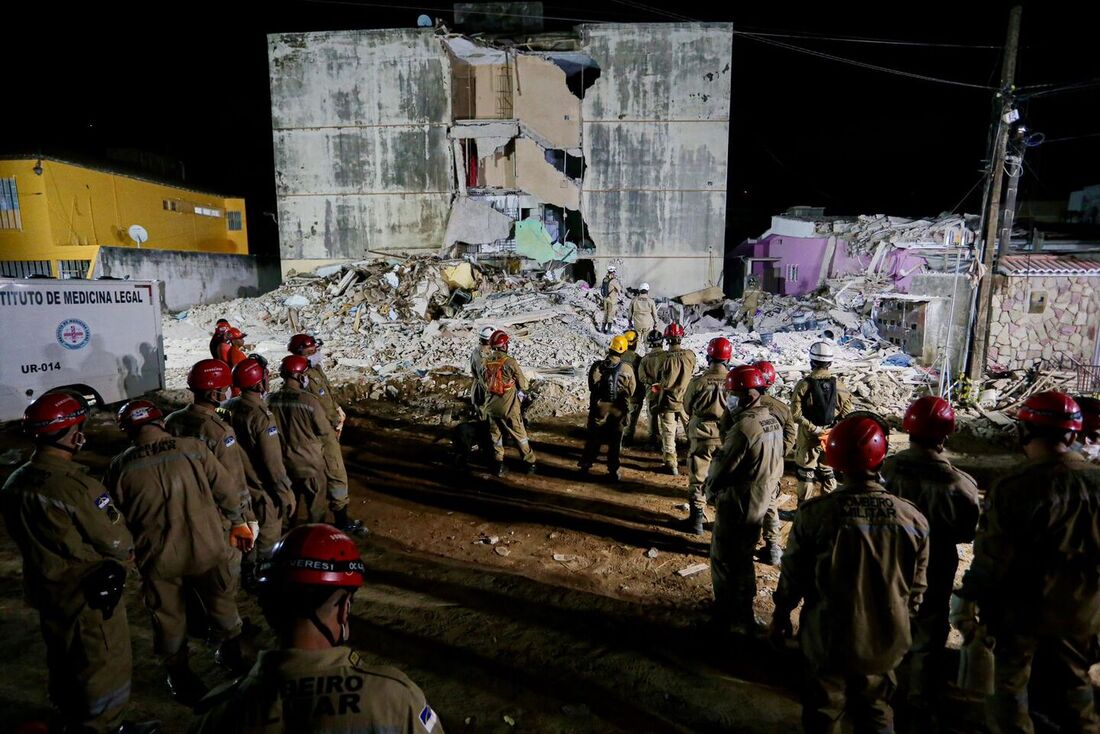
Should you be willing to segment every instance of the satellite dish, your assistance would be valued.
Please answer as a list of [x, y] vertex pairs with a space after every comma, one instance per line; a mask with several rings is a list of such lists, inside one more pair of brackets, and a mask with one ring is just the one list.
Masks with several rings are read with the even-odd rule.
[[148, 241], [148, 234], [144, 227], [136, 224], [129, 227], [128, 232], [130, 239], [136, 243], [140, 247], [144, 242]]
[[422, 14], [418, 17], [417, 22], [417, 27], [424, 28], [428, 28], [432, 27], [433, 23], [432, 19], [427, 15]]

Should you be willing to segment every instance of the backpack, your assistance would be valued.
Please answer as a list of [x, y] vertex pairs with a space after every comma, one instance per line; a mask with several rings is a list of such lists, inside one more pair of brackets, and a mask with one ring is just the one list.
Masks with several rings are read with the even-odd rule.
[[836, 377], [831, 377], [822, 379], [807, 378], [809, 390], [802, 400], [803, 416], [816, 426], [823, 427], [832, 425], [835, 419], [837, 400]]
[[609, 369], [605, 363], [601, 362], [600, 365], [601, 370], [600, 375], [600, 379], [597, 388], [597, 400], [601, 402], [615, 403], [619, 398], [619, 393], [618, 378], [624, 364], [621, 362], [613, 368]]
[[491, 395], [498, 396], [503, 396], [511, 389], [515, 387], [515, 381], [506, 379], [504, 375], [504, 368], [507, 358], [502, 357], [498, 359], [486, 360], [483, 365], [484, 382], [487, 390]]

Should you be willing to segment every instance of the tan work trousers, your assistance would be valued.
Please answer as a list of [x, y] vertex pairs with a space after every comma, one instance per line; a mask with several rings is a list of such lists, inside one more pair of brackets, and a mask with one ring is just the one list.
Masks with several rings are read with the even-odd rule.
[[[230, 548], [226, 558], [201, 574], [170, 579], [154, 578], [143, 578], [143, 593], [146, 606], [152, 615], [154, 636], [154, 652], [166, 658], [175, 657], [185, 646], [189, 626], [187, 596], [194, 593], [202, 604], [211, 630], [216, 638], [229, 639], [240, 633], [242, 625], [236, 602], [240, 570], [240, 553]], [[196, 620], [191, 620], [190, 629], [197, 629]]]

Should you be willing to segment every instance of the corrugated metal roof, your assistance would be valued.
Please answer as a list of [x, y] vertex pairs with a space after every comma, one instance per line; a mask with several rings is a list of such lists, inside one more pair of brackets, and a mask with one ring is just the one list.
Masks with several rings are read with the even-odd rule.
[[1100, 276], [1100, 259], [1095, 260], [1072, 256], [1065, 256], [1046, 254], [1034, 254], [1030, 255], [1011, 255], [1000, 258], [997, 271], [1005, 275], [1020, 276], [1067, 275], [1076, 276]]

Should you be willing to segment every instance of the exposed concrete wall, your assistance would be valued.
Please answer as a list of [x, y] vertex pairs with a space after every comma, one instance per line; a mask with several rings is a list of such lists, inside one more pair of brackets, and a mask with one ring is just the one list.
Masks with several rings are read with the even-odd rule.
[[516, 56], [514, 68], [514, 116], [555, 148], [564, 149], [575, 149], [580, 146], [581, 130], [581, 100], [570, 92], [567, 86], [565, 72], [552, 62], [536, 57], [522, 54]]
[[[991, 365], [1001, 365], [1012, 370], [1028, 367], [1038, 360], [1058, 360], [1065, 356], [1087, 364], [1093, 364], [1100, 321], [1100, 278], [1090, 277], [1053, 276], [1015, 277], [997, 275], [994, 279], [994, 286], [988, 360]], [[1037, 304], [1042, 299], [1041, 311], [1033, 313], [1032, 303]]]
[[99, 276], [136, 279], [156, 279], [163, 283], [163, 305], [167, 311], [180, 311], [197, 304], [214, 303], [240, 297], [254, 296], [275, 289], [281, 282], [279, 263], [273, 259], [262, 259], [255, 256], [128, 248], [101, 247], [94, 272]]
[[951, 377], [956, 376], [962, 369], [969, 337], [968, 328], [972, 290], [964, 269], [957, 276], [953, 273], [930, 273], [914, 275], [909, 286], [909, 295], [936, 297], [943, 300], [935, 319], [935, 325], [931, 329], [926, 322], [926, 331], [930, 331], [925, 341], [933, 341], [944, 346], [949, 352]]
[[285, 261], [360, 259], [369, 257], [368, 251], [435, 251], [444, 237], [454, 185], [447, 129], [451, 113], [451, 73], [446, 54], [432, 30], [392, 30], [269, 35], [269, 56], [281, 251]]
[[716, 283], [723, 269], [729, 122], [732, 25], [726, 24], [679, 24], [581, 25], [582, 50], [598, 63], [602, 74], [583, 99], [583, 148], [587, 169], [583, 185], [581, 207], [600, 260], [621, 262], [620, 274], [629, 285], [647, 279], [657, 296], [674, 296]]

